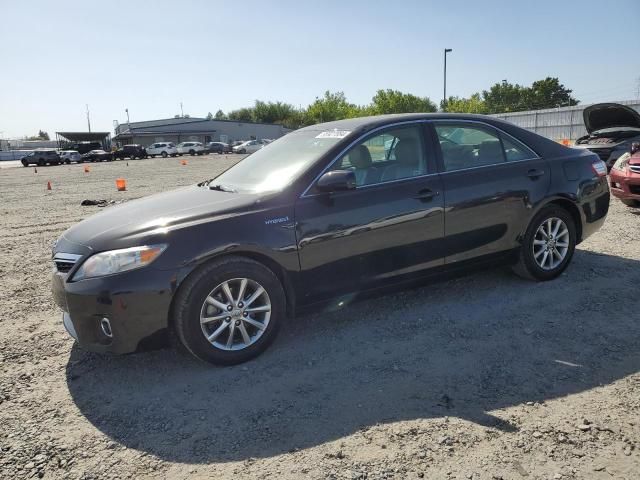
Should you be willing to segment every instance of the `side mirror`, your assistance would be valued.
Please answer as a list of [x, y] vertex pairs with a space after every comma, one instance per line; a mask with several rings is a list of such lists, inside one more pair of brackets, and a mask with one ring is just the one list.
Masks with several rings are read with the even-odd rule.
[[316, 185], [317, 189], [323, 192], [330, 192], [352, 190], [356, 188], [356, 181], [355, 172], [348, 170], [335, 170], [324, 173], [319, 179]]
[[630, 153], [633, 155], [634, 154], [639, 151], [640, 151], [640, 142], [633, 142], [631, 145]]

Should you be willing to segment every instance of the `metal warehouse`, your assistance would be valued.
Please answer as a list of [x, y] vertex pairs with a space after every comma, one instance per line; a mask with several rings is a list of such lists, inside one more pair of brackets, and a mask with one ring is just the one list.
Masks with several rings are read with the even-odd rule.
[[112, 139], [120, 145], [129, 144], [137, 144], [148, 145], [155, 142], [171, 142], [178, 143], [186, 141], [196, 141], [204, 143], [214, 141], [231, 142], [240, 140], [263, 139], [272, 139], [279, 138], [291, 130], [280, 125], [226, 120], [208, 120], [204, 118], [189, 118], [182, 117], [176, 118], [135, 122], [129, 122], [115, 125], [115, 135]]
[[[579, 138], [587, 133], [584, 125], [583, 112], [590, 104], [576, 106], [498, 114], [492, 115], [516, 125], [557, 141], [568, 140], [572, 142]], [[612, 102], [628, 106], [640, 112], [640, 100], [623, 101]]]

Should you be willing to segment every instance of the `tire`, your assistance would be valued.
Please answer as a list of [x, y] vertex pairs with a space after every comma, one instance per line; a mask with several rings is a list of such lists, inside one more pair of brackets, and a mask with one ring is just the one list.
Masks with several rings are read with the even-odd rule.
[[168, 155], [166, 151], [165, 151], [161, 152], [162, 159], [163, 158], [167, 158]]
[[[514, 272], [524, 278], [539, 281], [551, 280], [559, 276], [568, 266], [575, 250], [576, 242], [576, 227], [574, 219], [568, 211], [559, 206], [549, 205], [536, 214], [530, 223], [524, 236], [518, 255], [517, 263], [513, 267]], [[550, 253], [544, 249], [549, 246], [544, 244], [534, 244], [534, 242], [546, 241], [539, 229], [549, 230], [549, 222], [554, 228], [558, 219], [561, 223], [557, 235], [552, 236], [553, 245], [557, 243], [556, 248], [552, 248]], [[554, 252], [565, 253], [560, 261]], [[564, 230], [562, 223], [566, 229], [566, 235], [560, 235]], [[540, 262], [545, 263], [546, 268], [541, 267]], [[555, 266], [552, 262], [558, 262]], [[535, 248], [537, 252], [533, 253]]]
[[22, 162], [23, 167], [28, 167], [29, 165], [28, 161], [25, 159], [21, 159], [21, 164]]
[[634, 208], [640, 208], [640, 201], [632, 199], [620, 199], [623, 204], [629, 207]]
[[71, 162], [68, 158], [64, 163], [67, 165], [69, 165]]
[[[286, 314], [286, 306], [284, 290], [277, 276], [262, 264], [244, 257], [230, 256], [207, 264], [191, 274], [180, 288], [176, 296], [172, 310], [173, 327], [180, 342], [190, 353], [201, 360], [218, 365], [231, 365], [248, 361], [263, 352], [274, 340]], [[269, 305], [270, 311], [266, 313], [250, 313], [248, 318], [239, 307], [241, 303], [235, 303], [227, 318], [227, 311], [210, 304], [207, 300], [216, 297], [219, 305], [223, 300], [222, 306], [229, 302], [220, 288], [225, 282], [229, 282], [232, 298], [238, 297], [242, 278], [247, 280], [244, 299], [250, 302], [250, 297], [258, 290], [256, 285], [264, 289], [264, 293], [260, 294], [250, 305], [265, 307]], [[220, 319], [201, 325], [200, 320], [202, 314]], [[265, 329], [258, 329], [252, 325], [266, 323]], [[205, 335], [211, 335], [220, 332], [213, 340], [209, 341]], [[244, 333], [247, 333], [250, 343], [245, 347]], [[226, 349], [230, 340], [235, 349]]]

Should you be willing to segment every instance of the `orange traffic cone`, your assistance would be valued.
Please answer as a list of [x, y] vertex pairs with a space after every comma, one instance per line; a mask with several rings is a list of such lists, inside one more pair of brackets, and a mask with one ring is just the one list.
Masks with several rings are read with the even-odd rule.
[[118, 191], [126, 191], [126, 180], [122, 178], [118, 178], [117, 180], [116, 178], [116, 187]]
[[181, 165], [186, 166], [188, 164], [187, 160], [181, 160]]
[[89, 166], [86, 166], [85, 164], [84, 169], [84, 173], [89, 173], [90, 171], [90, 170]]
[[51, 182], [49, 180], [47, 183], [47, 190], [50, 190], [48, 191], [52, 190]]

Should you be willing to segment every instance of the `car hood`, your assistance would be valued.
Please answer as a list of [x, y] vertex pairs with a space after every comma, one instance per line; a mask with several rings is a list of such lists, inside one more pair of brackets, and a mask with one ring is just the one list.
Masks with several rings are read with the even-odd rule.
[[156, 241], [177, 228], [247, 212], [260, 196], [253, 194], [244, 194], [216, 191], [205, 187], [191, 186], [153, 195], [107, 208], [103, 211], [86, 219], [67, 230], [63, 235], [66, 240], [88, 247], [94, 251], [100, 251], [140, 245], [147, 241]]
[[607, 128], [624, 127], [640, 128], [640, 114], [632, 108], [620, 104], [610, 103], [593, 104], [583, 110], [583, 117], [585, 126], [588, 133]]

